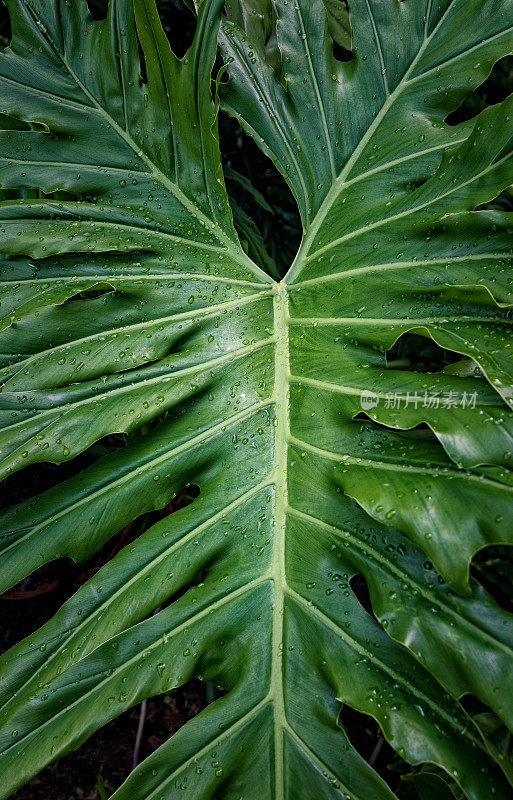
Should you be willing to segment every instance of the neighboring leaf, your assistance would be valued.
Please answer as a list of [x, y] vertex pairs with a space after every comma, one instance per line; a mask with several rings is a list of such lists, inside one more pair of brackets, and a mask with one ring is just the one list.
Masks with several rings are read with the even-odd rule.
[[439, 776], [425, 772], [421, 772], [414, 777], [414, 784], [419, 796], [420, 800], [447, 800], [454, 796], [450, 790], [448, 784]]
[[[276, 264], [267, 251], [263, 237], [255, 222], [238, 201], [233, 198], [233, 191], [230, 202], [233, 213], [235, 227], [238, 232], [242, 245], [246, 253], [272, 277], [279, 281], [280, 277]], [[244, 175], [231, 168], [225, 168], [224, 172], [229, 188], [231, 183], [239, 186], [249, 195], [257, 206], [268, 213], [273, 215], [273, 210], [261, 194]]]
[[324, 5], [327, 13], [330, 32], [336, 43], [348, 50], [351, 50], [352, 41], [351, 30], [348, 8], [343, 0], [324, 0]]
[[245, 176], [233, 169], [229, 168], [225, 168], [224, 172], [226, 180], [239, 184], [255, 201], [259, 207], [271, 214], [273, 213], [272, 209], [262, 195], [251, 183]]
[[265, 45], [272, 35], [273, 19], [273, 5], [272, 0], [225, 0], [225, 7], [228, 17], [249, 34], [254, 42], [259, 44], [262, 53], [265, 53]]
[[96, 786], [95, 788], [99, 798], [99, 800], [107, 800], [112, 794], [112, 790], [104, 781], [102, 773], [102, 769], [101, 768], [97, 776]]
[[240, 237], [243, 248], [254, 261], [262, 266], [266, 271], [270, 275], [279, 281], [280, 276], [275, 263], [268, 253], [262, 236], [254, 221], [237, 202], [232, 199], [231, 203], [235, 225]]
[[[277, 73], [281, 73], [281, 54], [278, 44], [276, 32], [276, 15], [274, 8], [273, 0], [226, 0], [225, 9], [228, 19], [236, 24], [249, 38], [252, 45], [273, 69]], [[336, 43], [347, 50], [351, 50], [351, 28], [348, 9], [344, 0], [323, 0], [330, 33]]]
[[[135, 0], [136, 23], [145, 63], [142, 71], [130, 2], [111, 0], [107, 20], [93, 23], [83, 1], [9, 0], [14, 42], [0, 57], [0, 109], [38, 126], [35, 130], [6, 129], [0, 134], [1, 182], [7, 190], [69, 191], [75, 199], [9, 199], [0, 205], [3, 248], [1, 443], [4, 476], [35, 462], [65, 462], [111, 433], [126, 433], [126, 444], [55, 486], [1, 514], [3, 590], [48, 561], [64, 556], [83, 561], [138, 515], [164, 507], [187, 485], [199, 486], [197, 499], [140, 534], [73, 595], [49, 622], [0, 658], [2, 798], [117, 715], [141, 701], [198, 677], [225, 692], [142, 763], [113, 795], [118, 800], [237, 800], [392, 800], [394, 793], [353, 747], [338, 717], [343, 703], [373, 718], [404, 761], [443, 768], [471, 800], [508, 800], [512, 790], [499, 752], [491, 748], [458, 698], [472, 693], [511, 728], [513, 719], [511, 691], [512, 619], [468, 573], [470, 557], [490, 542], [511, 543], [513, 420], [511, 337], [511, 221], [505, 212], [475, 211], [513, 181], [513, 99], [486, 110], [473, 121], [450, 127], [443, 120], [511, 48], [513, 0], [352, 2], [353, 61], [336, 61], [322, 0], [274, 0], [271, 14], [281, 70], [271, 67], [267, 50], [225, 19], [221, 39], [231, 76], [222, 101], [274, 160], [296, 196], [306, 234], [288, 275], [277, 284], [247, 257], [235, 234], [221, 170], [211, 83], [221, 1], [202, 2], [194, 42], [182, 62], [171, 53], [152, 0]], [[387, 368], [386, 351], [411, 331], [480, 366], [429, 373]], [[351, 579], [359, 573], [367, 580], [373, 615], [362, 608]], [[255, 4], [240, 4], [244, 24]]]

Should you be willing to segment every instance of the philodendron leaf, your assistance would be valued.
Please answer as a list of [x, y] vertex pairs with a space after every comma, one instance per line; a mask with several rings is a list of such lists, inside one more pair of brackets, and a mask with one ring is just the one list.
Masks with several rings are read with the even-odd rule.
[[[0, 56], [0, 110], [31, 125], [6, 125], [0, 134], [1, 187], [21, 197], [0, 204], [3, 263], [0, 419], [1, 469], [5, 477], [33, 462], [66, 462], [109, 434], [124, 433], [126, 442], [61, 483], [1, 514], [1, 587], [3, 591], [52, 558], [86, 559], [136, 516], [164, 507], [186, 485], [197, 484], [200, 494], [191, 504], [151, 526], [119, 552], [42, 627], [0, 659], [0, 794], [1, 798], [126, 709], [199, 676], [224, 692], [143, 763], [114, 794], [115, 800], [392, 800], [394, 793], [354, 748], [339, 718], [342, 704], [375, 717], [385, 737], [407, 763], [438, 765], [470, 800], [508, 800], [512, 793], [502, 755], [489, 747], [459, 698], [472, 694], [512, 727], [512, 619], [468, 573], [471, 556], [488, 543], [511, 543], [513, 420], [511, 309], [512, 223], [507, 213], [473, 210], [494, 197], [513, 180], [513, 99], [452, 128], [443, 120], [512, 47], [513, 0], [352, 0], [352, 62], [335, 61], [323, 0], [272, 0], [270, 37], [276, 42], [270, 64], [260, 41], [253, 45], [243, 30], [259, 3], [230, 3], [246, 12], [222, 21], [221, 46], [231, 75], [221, 100], [277, 163], [296, 197], [305, 229], [300, 250], [285, 279], [278, 284], [247, 257], [234, 232], [221, 169], [211, 82], [222, 0], [203, 0], [193, 44], [181, 62], [170, 51], [153, 0], [111, 0], [105, 21], [92, 22], [84, 0], [8, 0], [13, 42]], [[385, 352], [412, 331], [478, 368], [425, 373], [389, 368]], [[358, 574], [367, 580], [373, 615], [361, 607], [351, 579]]]

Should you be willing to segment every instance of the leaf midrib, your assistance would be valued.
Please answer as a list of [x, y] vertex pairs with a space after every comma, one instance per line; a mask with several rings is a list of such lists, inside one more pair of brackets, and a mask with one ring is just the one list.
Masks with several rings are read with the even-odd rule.
[[275, 774], [275, 791], [274, 800], [285, 800], [285, 781], [283, 739], [286, 721], [282, 664], [284, 625], [284, 611], [286, 584], [285, 555], [285, 541], [288, 477], [288, 438], [290, 434], [289, 378], [290, 366], [288, 312], [288, 296], [286, 287], [281, 283], [276, 289], [274, 300], [275, 356], [275, 379], [273, 397], [275, 403], [276, 423], [274, 443], [273, 471], [275, 480], [275, 514], [271, 571], [273, 584], [273, 605], [272, 662], [270, 692], [273, 697]]

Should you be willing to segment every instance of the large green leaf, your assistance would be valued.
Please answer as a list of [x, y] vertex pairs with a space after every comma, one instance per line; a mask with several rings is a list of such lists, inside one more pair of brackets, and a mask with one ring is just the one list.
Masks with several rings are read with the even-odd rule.
[[[296, 196], [306, 234], [287, 278], [277, 284], [250, 261], [236, 239], [221, 172], [211, 80], [221, 0], [203, 1], [193, 44], [181, 62], [170, 51], [151, 0], [122, 1], [111, 0], [106, 21], [92, 23], [83, 0], [8, 0], [14, 40], [0, 58], [0, 109], [32, 125], [6, 124], [0, 135], [2, 187], [13, 192], [36, 188], [38, 197], [4, 201], [0, 207], [3, 249], [1, 441], [4, 476], [33, 462], [66, 462], [109, 433], [126, 433], [126, 444], [41, 495], [28, 499], [2, 514], [2, 590], [55, 557], [86, 559], [123, 526], [145, 511], [164, 507], [186, 484], [198, 484], [201, 493], [193, 503], [150, 527], [87, 582], [46, 625], [0, 659], [2, 798], [129, 706], [199, 676], [225, 692], [133, 772], [114, 798], [228, 800], [261, 798], [392, 800], [393, 792], [353, 747], [338, 717], [342, 703], [375, 717], [388, 741], [410, 764], [434, 763], [450, 774], [471, 800], [509, 799], [508, 768], [458, 701], [472, 693], [512, 727], [511, 665], [513, 626], [508, 615], [467, 572], [472, 555], [488, 543], [511, 542], [513, 423], [511, 335], [511, 224], [507, 213], [475, 211], [513, 181], [513, 100], [486, 110], [474, 121], [450, 128], [443, 119], [512, 47], [513, 0], [367, 0], [351, 4], [353, 62], [335, 61], [323, 0], [274, 0], [269, 24], [269, 4], [232, 3], [220, 37], [230, 76], [221, 98], [281, 169]], [[385, 353], [402, 334], [416, 332], [461, 357], [460, 363], [430, 374], [389, 367]], [[358, 573], [367, 580], [374, 616], [362, 608], [349, 581]], [[76, 199], [58, 200], [52, 193], [63, 190]], [[141, 69], [135, 27], [145, 59]]]

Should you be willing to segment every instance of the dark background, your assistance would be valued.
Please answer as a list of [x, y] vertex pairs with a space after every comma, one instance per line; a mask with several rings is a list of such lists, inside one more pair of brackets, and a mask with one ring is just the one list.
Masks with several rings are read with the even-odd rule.
[[[141, 761], [215, 698], [213, 688], [195, 680], [174, 691], [166, 693], [128, 711], [98, 731], [74, 753], [49, 766], [25, 787], [12, 795], [12, 800], [103, 800], [122, 783], [132, 769], [137, 732], [144, 720], [137, 759]], [[265, 268], [271, 269], [269, 258], [283, 275], [292, 261], [301, 237], [301, 227], [293, 197], [278, 172], [235, 121], [220, 113], [220, 140], [229, 191], [239, 236], [251, 256]], [[159, 518], [185, 505], [194, 495], [194, 487], [188, 487], [166, 508], [138, 519], [118, 533], [91, 561], [77, 565], [65, 558], [44, 566], [0, 598], [0, 652], [4, 651], [46, 622], [77, 589], [124, 546]], [[404, 762], [384, 740], [374, 719], [344, 706], [340, 717], [356, 749], [372, 764], [402, 800], [420, 800], [424, 776]], [[124, 445], [124, 437], [110, 435], [65, 465], [37, 464], [4, 481], [0, 489], [0, 506], [9, 505], [36, 494], [74, 474], [105, 453]], [[513, 612], [513, 548], [494, 546], [481, 551], [472, 564], [473, 572], [503, 608]], [[513, 90], [513, 56], [499, 61], [488, 80], [446, 120], [452, 124], [471, 117], [490, 104], [498, 102]], [[420, 371], [439, 371], [449, 356], [424, 338], [411, 335], [402, 337], [388, 355], [389, 361]], [[162, 21], [176, 55], [182, 56], [191, 40], [195, 25], [194, 16], [180, 0], [159, 0]], [[469, 700], [467, 709], [508, 756], [512, 753], [509, 735], [484, 708]], [[10, 35], [8, 14], [0, 1], [0, 47], [8, 44]], [[352, 585], [363, 605], [372, 613], [364, 579], [358, 575]], [[513, 212], [513, 193], [507, 190], [490, 205]], [[88, 0], [93, 15], [100, 19], [105, 12], [106, 0]], [[442, 792], [440, 796], [455, 799], [448, 786], [435, 776], [431, 779]], [[247, 180], [257, 192], [247, 188]]]

